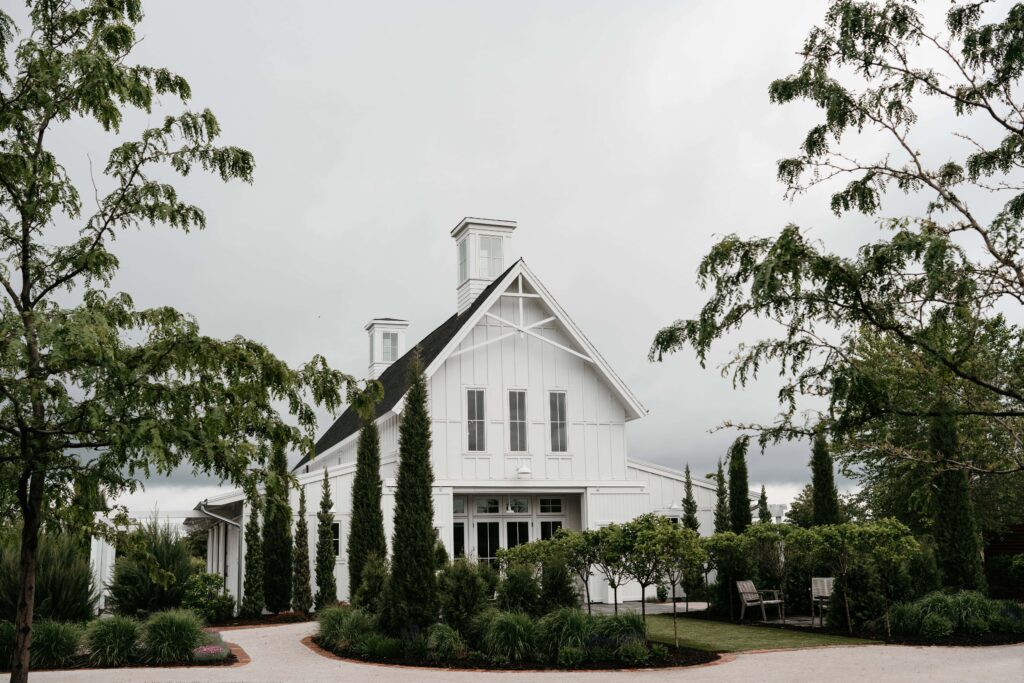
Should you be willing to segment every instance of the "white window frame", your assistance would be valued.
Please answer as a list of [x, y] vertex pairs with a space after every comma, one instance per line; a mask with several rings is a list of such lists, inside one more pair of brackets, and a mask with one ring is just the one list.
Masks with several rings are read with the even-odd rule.
[[[518, 455], [529, 453], [529, 430], [528, 391], [524, 388], [514, 388], [507, 388], [506, 395], [507, 400], [506, 402], [508, 433], [508, 438], [505, 445], [507, 453]], [[515, 424], [523, 424], [521, 448], [517, 450], [512, 447], [513, 418], [512, 413], [511, 399], [512, 395], [520, 393], [523, 395], [523, 410], [519, 420], [515, 420]]]
[[[458, 495], [453, 496], [453, 516], [466, 516], [468, 507], [467, 500], [466, 496]], [[456, 508], [456, 501], [461, 502], [463, 507], [460, 513]]]
[[[538, 508], [539, 514], [546, 515], [557, 515], [564, 514], [564, 500], [560, 497], [538, 497]], [[556, 510], [550, 508], [550, 503], [548, 510], [544, 510], [544, 501], [558, 501], [558, 509]]]
[[[531, 510], [531, 496], [525, 495], [514, 495], [508, 497], [508, 504], [506, 510], [506, 514], [515, 515], [529, 515]], [[521, 511], [516, 511], [512, 509], [512, 504], [513, 500], [525, 501], [526, 509]]]
[[[551, 518], [547, 517], [542, 517], [537, 519], [537, 535], [536, 540], [545, 540], [543, 537], [543, 528], [544, 524], [558, 524], [560, 529], [566, 529], [566, 519], [563, 517], [555, 517]], [[554, 531], [549, 538], [553, 538], [555, 533]]]
[[[473, 498], [473, 509], [475, 515], [484, 515], [489, 516], [494, 515], [496, 516], [501, 514], [501, 501], [500, 496], [478, 496]], [[496, 507], [494, 512], [480, 510], [480, 501], [489, 501], [492, 500], [496, 501]]]
[[[381, 335], [382, 351], [382, 362], [391, 363], [397, 360], [399, 345], [399, 332], [383, 331]], [[388, 343], [389, 338], [393, 340], [393, 346]]]
[[[487, 453], [487, 402], [486, 389], [482, 387], [466, 387], [464, 393], [464, 403], [465, 429], [463, 430], [464, 436], [464, 452], [475, 455]], [[480, 392], [482, 399], [483, 416], [470, 419], [470, 396], [471, 392]], [[479, 423], [482, 427], [482, 444], [478, 443], [479, 448], [471, 449], [469, 436], [472, 423]]]
[[[568, 434], [569, 436], [568, 403], [568, 392], [564, 389], [550, 389], [547, 393], [547, 424], [548, 428], [547, 443], [547, 453], [551, 455], [565, 455], [569, 453]], [[559, 450], [555, 449], [553, 428], [556, 423], [551, 408], [551, 397], [557, 393], [563, 396], [563, 404], [564, 414], [559, 422], [564, 425], [564, 448]]]
[[468, 279], [469, 275], [468, 250], [468, 236], [458, 242], [457, 248], [458, 252], [458, 284], [460, 285]]
[[[478, 272], [480, 277], [492, 279], [500, 275], [504, 268], [503, 238], [499, 236], [483, 235], [478, 235]], [[489, 251], [487, 256], [485, 256], [485, 244], [488, 245]], [[495, 249], [490, 250], [491, 246]]]
[[[342, 534], [341, 524], [340, 520], [336, 520], [331, 523], [332, 537], [332, 547], [335, 553], [336, 562], [341, 560]], [[337, 534], [334, 533], [336, 528]]]

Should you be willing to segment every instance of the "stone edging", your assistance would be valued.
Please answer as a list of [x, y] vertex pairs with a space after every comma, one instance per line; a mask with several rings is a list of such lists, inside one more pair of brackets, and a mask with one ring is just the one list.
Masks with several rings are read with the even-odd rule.
[[321, 647], [314, 642], [312, 634], [302, 638], [300, 642], [316, 654], [325, 658], [350, 663], [371, 666], [390, 668], [398, 668], [433, 671], [473, 672], [507, 674], [524, 673], [585, 673], [661, 671], [697, 669], [733, 661], [736, 657], [730, 653], [717, 653], [718, 659], [701, 664], [661, 667], [627, 668], [581, 669], [537, 668], [536, 669], [524, 668], [509, 669], [489, 668], [427, 666], [404, 664], [393, 664], [368, 661], [340, 656]]

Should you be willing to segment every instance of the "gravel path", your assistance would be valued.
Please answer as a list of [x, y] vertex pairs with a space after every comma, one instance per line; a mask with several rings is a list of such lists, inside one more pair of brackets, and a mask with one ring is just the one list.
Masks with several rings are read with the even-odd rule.
[[787, 682], [796, 680], [836, 682], [840, 681], [958, 683], [965, 681], [979, 682], [1024, 683], [1024, 645], [977, 648], [878, 646], [839, 647], [739, 655], [716, 665], [675, 670], [616, 672], [585, 672], [493, 673], [405, 668], [358, 664], [326, 658], [311, 651], [299, 641], [315, 629], [314, 623], [226, 631], [225, 640], [239, 644], [253, 660], [248, 665], [233, 667], [97, 670], [32, 673], [31, 681], [79, 683], [205, 682], [272, 683], [298, 681], [302, 683], [325, 681], [436, 682], [478, 683], [482, 679], [502, 683], [512, 683], [523, 680], [547, 683], [583, 683], [634, 680], [648, 682], [671, 681], [728, 681]]

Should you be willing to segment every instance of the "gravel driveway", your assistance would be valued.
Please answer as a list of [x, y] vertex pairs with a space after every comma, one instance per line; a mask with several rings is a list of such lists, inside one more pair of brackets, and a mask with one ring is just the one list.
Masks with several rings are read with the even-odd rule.
[[838, 681], [957, 683], [968, 681], [977, 682], [1024, 683], [1024, 645], [977, 648], [878, 646], [838, 647], [739, 655], [716, 665], [674, 670], [617, 672], [584, 672], [492, 673], [418, 669], [357, 664], [329, 659], [313, 653], [299, 641], [314, 630], [315, 624], [309, 623], [227, 631], [224, 639], [239, 644], [252, 658], [251, 663], [237, 667], [102, 670], [33, 673], [30, 680], [38, 682], [99, 683], [184, 682], [189, 681], [255, 683], [290, 682], [313, 683], [317, 681], [445, 682], [478, 683], [482, 678], [499, 683], [513, 683], [521, 680], [584, 683], [612, 681], [741, 681], [745, 682]]

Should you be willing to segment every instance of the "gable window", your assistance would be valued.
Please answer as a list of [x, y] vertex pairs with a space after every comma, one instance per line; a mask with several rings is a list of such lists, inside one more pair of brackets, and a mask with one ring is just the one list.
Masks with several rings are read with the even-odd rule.
[[540, 513], [545, 514], [558, 514], [562, 513], [562, 500], [559, 498], [539, 498]]
[[467, 394], [467, 427], [468, 433], [467, 450], [473, 452], [480, 452], [485, 450], [485, 423], [484, 390], [480, 389], [468, 389]]
[[480, 277], [485, 278], [494, 278], [501, 274], [503, 268], [502, 237], [479, 236], [479, 269]]
[[458, 270], [459, 284], [466, 280], [468, 275], [467, 243], [467, 239], [464, 239], [458, 243]]
[[526, 392], [522, 390], [511, 390], [509, 394], [509, 430], [510, 436], [509, 451], [514, 452], [522, 452], [527, 450]]
[[567, 452], [566, 393], [561, 391], [551, 391], [549, 397], [549, 414], [551, 442], [550, 447], [551, 452], [556, 453]]
[[332, 536], [332, 543], [334, 555], [336, 557], [340, 556], [341, 538], [341, 525], [337, 521], [331, 524]]
[[398, 333], [392, 332], [382, 332], [382, 361], [391, 363], [397, 360], [398, 350]]

